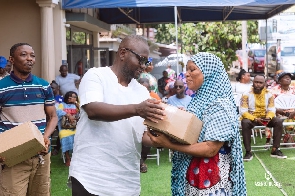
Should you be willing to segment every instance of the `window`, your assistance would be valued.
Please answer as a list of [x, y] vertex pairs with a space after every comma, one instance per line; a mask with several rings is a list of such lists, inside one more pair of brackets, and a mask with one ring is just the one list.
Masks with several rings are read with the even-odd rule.
[[266, 50], [255, 50], [254, 53], [255, 56], [258, 57], [264, 57], [266, 52], [264, 51]]
[[283, 48], [282, 49], [281, 56], [295, 56], [295, 47], [285, 47]]

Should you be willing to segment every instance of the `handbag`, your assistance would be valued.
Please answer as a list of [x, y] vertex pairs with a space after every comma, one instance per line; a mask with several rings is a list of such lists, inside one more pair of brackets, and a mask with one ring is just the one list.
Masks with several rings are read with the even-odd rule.
[[61, 128], [64, 129], [74, 129], [76, 128], [77, 120], [75, 120], [71, 122], [69, 118], [65, 115], [62, 117], [61, 126]]

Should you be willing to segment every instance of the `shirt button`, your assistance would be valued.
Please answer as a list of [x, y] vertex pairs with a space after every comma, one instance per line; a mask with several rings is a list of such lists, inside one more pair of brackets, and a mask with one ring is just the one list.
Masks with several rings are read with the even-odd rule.
[[23, 89], [26, 90], [26, 88]]
[[27, 97], [27, 95], [24, 96]]

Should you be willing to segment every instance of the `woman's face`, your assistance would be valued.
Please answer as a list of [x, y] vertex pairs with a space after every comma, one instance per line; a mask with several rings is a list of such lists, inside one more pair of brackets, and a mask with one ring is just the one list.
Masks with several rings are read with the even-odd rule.
[[74, 93], [69, 97], [68, 102], [71, 103], [76, 103], [77, 99], [76, 93], [75, 95]]
[[279, 81], [280, 84], [286, 86], [288, 85], [288, 87], [291, 83], [291, 77], [288, 75], [286, 75], [282, 77]]
[[186, 81], [188, 88], [194, 91], [198, 90], [200, 88], [204, 81], [204, 76], [200, 69], [197, 67], [193, 61], [188, 61], [186, 68]]
[[250, 73], [246, 73], [241, 77], [244, 79], [244, 83], [249, 83], [251, 79]]

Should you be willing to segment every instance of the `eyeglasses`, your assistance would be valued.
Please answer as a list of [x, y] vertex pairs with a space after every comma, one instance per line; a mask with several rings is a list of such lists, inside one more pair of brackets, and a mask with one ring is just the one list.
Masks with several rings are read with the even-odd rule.
[[150, 62], [149, 60], [148, 62], [148, 58], [141, 56], [132, 50], [128, 48], [121, 48], [127, 50], [134, 54], [137, 58], [139, 60], [139, 64], [141, 65], [150, 66], [151, 63]]
[[184, 87], [180, 85], [175, 85], [174, 88], [177, 89], [177, 88], [182, 89]]

